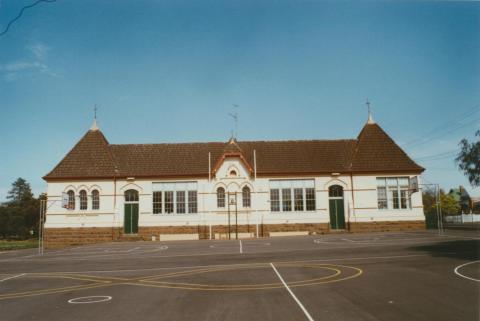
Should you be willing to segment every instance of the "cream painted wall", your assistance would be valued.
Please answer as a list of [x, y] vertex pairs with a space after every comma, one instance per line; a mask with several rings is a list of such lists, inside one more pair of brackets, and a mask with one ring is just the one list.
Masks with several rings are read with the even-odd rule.
[[[424, 220], [421, 192], [413, 193], [412, 198], [412, 208], [405, 210], [377, 210], [376, 177], [386, 175], [358, 176], [348, 176], [288, 177], [288, 179], [314, 179], [316, 194], [316, 211], [290, 212], [270, 212], [270, 179], [283, 179], [281, 178], [251, 178], [247, 169], [239, 159], [226, 158], [213, 179], [187, 180], [169, 180], [173, 182], [186, 181], [197, 181], [198, 214], [152, 214], [152, 189], [153, 183], [170, 181], [168, 180], [144, 180], [140, 179], [131, 181], [121, 180], [84, 181], [80, 182], [49, 182], [47, 187], [48, 201], [46, 228], [73, 227], [123, 227], [124, 192], [130, 188], [139, 191], [139, 226], [169, 226], [224, 225], [228, 223], [228, 210], [217, 208], [217, 200], [216, 189], [221, 186], [228, 192], [237, 193], [238, 207], [238, 224], [325, 223], [329, 223], [329, 210], [328, 187], [334, 185], [341, 185], [344, 189], [345, 215], [346, 220], [352, 222]], [[76, 193], [76, 210], [68, 210], [62, 207], [62, 194], [71, 189]], [[241, 190], [246, 184], [251, 189], [251, 208], [242, 208]], [[81, 189], [86, 189], [88, 196], [88, 209], [80, 212], [78, 194]], [[100, 210], [91, 210], [91, 192], [94, 188], [100, 191]], [[238, 174], [234, 178], [228, 174], [234, 169]], [[231, 221], [235, 221], [234, 207], [232, 206]], [[354, 203], [352, 195], [352, 179], [354, 187]], [[392, 177], [405, 175], [391, 175]]]

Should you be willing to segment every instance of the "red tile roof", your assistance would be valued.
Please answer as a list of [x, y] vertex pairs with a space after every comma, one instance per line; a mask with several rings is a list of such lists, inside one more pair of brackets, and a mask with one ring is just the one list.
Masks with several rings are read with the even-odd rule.
[[157, 144], [109, 144], [100, 130], [90, 130], [85, 135], [54, 169], [43, 178], [47, 181], [57, 179], [79, 179], [123, 177], [163, 177], [167, 178], [182, 177], [208, 177], [208, 155], [211, 154], [211, 167], [226, 154], [240, 153], [253, 169], [254, 163], [253, 155], [255, 149], [257, 176], [330, 174], [335, 173], [364, 173], [368, 172], [385, 173], [409, 172], [413, 174], [422, 172], [424, 169], [411, 160], [377, 124], [366, 124], [357, 139], [345, 140], [255, 141], [228, 143], [217, 142], [203, 143]]

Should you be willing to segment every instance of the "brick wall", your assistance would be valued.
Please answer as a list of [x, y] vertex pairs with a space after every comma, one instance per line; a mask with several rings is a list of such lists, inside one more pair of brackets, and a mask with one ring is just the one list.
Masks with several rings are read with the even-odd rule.
[[[69, 246], [90, 244], [126, 240], [139, 240], [150, 241], [152, 236], [158, 237], [161, 234], [198, 234], [200, 239], [210, 239], [210, 231], [209, 226], [159, 226], [157, 227], [140, 227], [137, 235], [131, 236], [123, 234], [123, 228], [47, 228], [44, 235], [46, 248], [55, 248]], [[397, 231], [420, 230], [425, 229], [425, 221], [399, 221], [389, 222], [385, 221], [383, 222], [366, 222], [348, 223], [349, 232], [374, 232]], [[307, 231], [311, 234], [322, 234], [330, 232], [329, 223], [306, 223], [304, 224], [267, 224], [259, 225], [259, 229], [258, 233], [260, 237], [268, 237], [270, 232]], [[212, 227], [212, 239], [217, 234], [228, 234], [228, 225], [216, 225]], [[238, 233], [251, 233], [255, 236], [256, 230], [256, 225], [238, 225]], [[235, 225], [230, 226], [230, 233], [235, 233]]]

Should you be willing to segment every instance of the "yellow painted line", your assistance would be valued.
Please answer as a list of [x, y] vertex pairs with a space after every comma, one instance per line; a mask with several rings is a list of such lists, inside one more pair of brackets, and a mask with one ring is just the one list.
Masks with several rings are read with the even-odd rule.
[[[144, 280], [140, 280], [140, 282], [168, 285], [176, 286], [174, 285], [205, 287], [232, 288], [255, 287], [255, 288], [272, 287], [272, 286], [277, 287], [282, 287], [282, 283], [273, 283], [251, 284], [230, 284], [232, 285], [224, 284], [202, 284], [190, 283], [170, 282], [148, 281]], [[306, 283], [310, 283], [335, 277], [341, 274], [341, 271], [337, 269], [324, 267], [318, 267], [323, 268], [331, 270], [335, 272], [335, 273], [327, 276], [299, 281], [295, 281], [288, 284], [298, 284], [300, 285]]]
[[64, 275], [60, 275], [54, 276], [55, 275], [47, 276], [49, 275], [46, 275], [42, 276], [36, 276], [36, 278], [56, 278], [69, 279], [81, 281], [87, 281], [99, 283], [112, 283], [112, 281], [106, 280], [101, 280], [85, 278], [68, 276]]
[[[160, 279], [173, 277], [180, 276], [187, 276], [204, 273], [218, 271], [223, 271], [244, 269], [265, 268], [269, 268], [268, 263], [257, 263], [253, 264], [237, 264], [229, 266], [218, 266], [211, 268], [207, 268], [194, 270], [175, 272], [170, 273], [151, 276], [137, 278], [134, 280], [143, 280]], [[286, 267], [298, 267], [298, 264], [292, 263], [280, 263], [279, 266]]]
[[[210, 268], [170, 273], [161, 275], [130, 279], [113, 277], [101, 277], [86, 275], [56, 274], [39, 273], [29, 275], [34, 277], [57, 278], [71, 279], [76, 280], [94, 282], [93, 284], [82, 285], [58, 288], [20, 292], [0, 295], [0, 300], [45, 295], [73, 291], [118, 285], [127, 285], [171, 289], [176, 289], [200, 291], [235, 291], [258, 290], [276, 289], [284, 287], [281, 283], [251, 284], [221, 285], [184, 283], [156, 281], [152, 281], [152, 279], [161, 279], [222, 271], [229, 271], [242, 269], [263, 268], [268, 268], [268, 264], [260, 263], [259, 264]], [[286, 262], [278, 265], [282, 267], [289, 267], [326, 269], [336, 272], [332, 274], [317, 278], [291, 282], [288, 286], [295, 287], [309, 286], [339, 282], [355, 278], [363, 274], [363, 270], [359, 268], [343, 265], [321, 264], [302, 264]], [[335, 278], [343, 273], [342, 269], [355, 270], [355, 274], [339, 278]]]
[[33, 291], [29, 291], [17, 293], [8, 294], [0, 295], [0, 300], [16, 298], [35, 296], [51, 294], [58, 293], [88, 289], [100, 287], [110, 286], [115, 284], [108, 283], [110, 284], [106, 284], [102, 283], [103, 284], [88, 285], [76, 286], [60, 288], [41, 290]]
[[52, 274], [50, 275], [59, 276], [68, 276], [72, 278], [79, 277], [78, 279], [86, 278], [91, 280], [94, 281], [100, 280], [101, 281], [129, 281], [132, 279], [126, 278], [115, 277], [107, 276], [103, 277], [91, 275], [77, 274]]
[[[173, 289], [195, 290], [202, 291], [231, 291], [254, 290], [261, 290], [282, 288], [283, 284], [262, 285], [254, 286], [244, 285], [246, 286], [236, 285], [204, 285], [206, 284], [201, 285], [186, 283], [163, 282], [145, 281], [139, 280], [143, 283], [127, 283], [130, 285], [138, 285], [155, 287]], [[310, 280], [300, 281], [290, 283], [292, 287], [300, 287], [317, 285], [338, 282], [347, 280], [358, 277], [364, 272], [361, 269], [354, 267], [339, 265], [338, 267], [355, 270], [355, 274], [337, 279], [331, 280], [327, 280], [333, 276], [324, 277]], [[342, 273], [336, 273], [335, 277]]]

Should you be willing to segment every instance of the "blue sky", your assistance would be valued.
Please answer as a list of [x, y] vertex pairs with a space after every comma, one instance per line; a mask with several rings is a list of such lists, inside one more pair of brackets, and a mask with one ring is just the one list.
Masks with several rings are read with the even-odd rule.
[[[414, 158], [427, 169], [423, 177], [429, 182], [438, 182], [445, 188], [469, 183], [456, 169], [453, 155], [461, 138], [471, 138], [480, 124], [480, 4], [473, 2], [392, 2], [188, 1], [89, 1], [59, 0], [53, 3], [41, 3], [25, 12], [0, 39], [0, 104], [2, 124], [0, 128], [0, 202], [17, 176], [26, 177], [37, 194], [47, 187], [41, 177], [51, 170], [90, 127], [93, 116], [93, 106], [97, 103], [100, 126], [110, 143], [145, 143], [211, 141], [227, 141], [234, 124], [228, 114], [235, 104], [239, 105], [238, 140], [355, 138], [368, 118], [364, 100], [369, 96], [375, 120]], [[25, 6], [35, 1], [0, 0], [0, 31]], [[480, 195], [480, 189], [468, 189], [475, 195]]]

